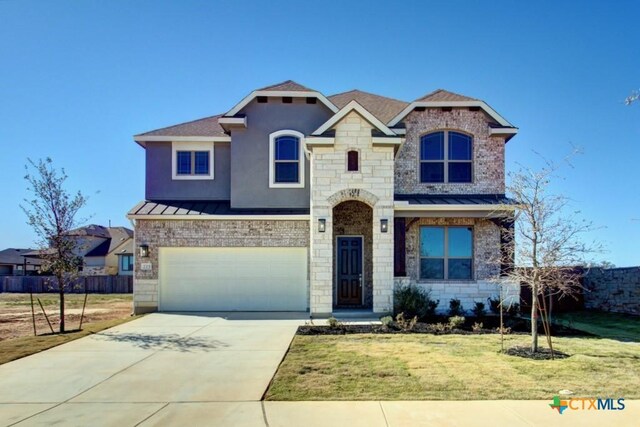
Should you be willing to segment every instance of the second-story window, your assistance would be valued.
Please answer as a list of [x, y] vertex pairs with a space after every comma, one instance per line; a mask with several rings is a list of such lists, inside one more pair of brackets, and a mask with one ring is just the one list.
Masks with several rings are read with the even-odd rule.
[[177, 151], [177, 175], [209, 175], [209, 151]]
[[285, 188], [290, 187], [297, 188], [304, 187], [304, 157], [302, 151], [302, 143], [304, 135], [296, 131], [288, 130], [275, 132], [270, 135], [270, 147], [269, 186], [272, 188]]
[[440, 131], [427, 134], [421, 137], [420, 142], [420, 182], [425, 183], [472, 183], [472, 176], [473, 142], [472, 137], [462, 133], [453, 131]]
[[172, 178], [175, 180], [194, 180], [213, 179], [213, 153], [214, 147], [212, 142], [174, 142], [172, 145]]

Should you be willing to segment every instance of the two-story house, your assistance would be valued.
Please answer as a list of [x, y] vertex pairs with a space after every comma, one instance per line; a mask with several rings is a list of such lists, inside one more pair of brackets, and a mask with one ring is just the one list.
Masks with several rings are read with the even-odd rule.
[[135, 223], [135, 240], [134, 311], [304, 311], [325, 316], [341, 308], [359, 308], [383, 314], [392, 310], [394, 286], [411, 283], [429, 288], [445, 310], [450, 298], [459, 298], [466, 308], [497, 294], [497, 287], [489, 280], [500, 273], [499, 259], [506, 240], [501, 225], [509, 222], [513, 212], [505, 204], [505, 146], [518, 130], [485, 102], [439, 89], [409, 103], [357, 90], [329, 96], [290, 81], [253, 91], [225, 113], [137, 135], [133, 139], [146, 150], [146, 199], [127, 214]]

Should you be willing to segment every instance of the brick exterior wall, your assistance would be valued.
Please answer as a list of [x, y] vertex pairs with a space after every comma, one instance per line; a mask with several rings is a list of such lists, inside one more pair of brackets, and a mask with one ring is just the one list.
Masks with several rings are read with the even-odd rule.
[[[333, 308], [334, 271], [333, 264], [334, 249], [333, 216], [333, 208], [344, 201], [357, 200], [366, 203], [373, 208], [372, 231], [372, 297], [373, 311], [382, 313], [391, 311], [393, 288], [393, 206], [394, 148], [387, 146], [373, 146], [371, 132], [374, 127], [353, 110], [343, 118], [334, 128], [336, 132], [334, 146], [320, 147], [312, 147], [311, 168], [311, 256], [310, 272], [311, 294], [310, 306], [312, 314], [327, 315], [331, 313]], [[359, 161], [360, 170], [356, 172], [347, 172], [347, 153], [350, 149], [360, 152]], [[389, 219], [389, 233], [381, 233], [379, 224], [382, 218]], [[323, 233], [318, 232], [316, 224], [320, 218], [326, 219], [327, 230]]]
[[[471, 311], [476, 302], [483, 302], [487, 306], [487, 298], [495, 298], [499, 293], [499, 287], [492, 281], [500, 272], [500, 228], [489, 220], [472, 218], [421, 218], [412, 223], [406, 233], [406, 255], [407, 277], [401, 278], [395, 278], [395, 286], [414, 284], [427, 289], [431, 292], [431, 299], [440, 300], [438, 311], [444, 314], [448, 309], [449, 300], [453, 298], [460, 299], [465, 310]], [[473, 226], [474, 279], [469, 281], [419, 281], [419, 253], [420, 243], [419, 234], [420, 226]], [[509, 291], [509, 297], [517, 303], [519, 296], [519, 286], [510, 286]], [[407, 219], [408, 224], [412, 219]]]
[[[137, 219], [135, 229], [135, 248], [144, 243], [149, 246], [150, 253], [148, 258], [135, 257], [134, 292], [134, 311], [138, 313], [158, 310], [158, 248], [163, 247], [309, 247], [309, 222], [304, 220], [143, 220]], [[141, 269], [141, 263], [151, 263], [151, 270], [145, 271]]]
[[[491, 136], [485, 113], [461, 108], [455, 108], [449, 112], [444, 112], [437, 108], [431, 108], [424, 111], [414, 111], [408, 115], [404, 122], [406, 126], [406, 140], [395, 159], [395, 193], [403, 194], [503, 194], [505, 190], [505, 141], [503, 136]], [[420, 183], [419, 168], [420, 150], [420, 137], [424, 134], [440, 130], [454, 130], [473, 135], [473, 182], [456, 184], [438, 183]]]
[[[334, 236], [345, 235], [363, 235], [363, 256], [364, 260], [363, 267], [363, 294], [364, 306], [371, 309], [373, 302], [373, 256], [372, 245], [373, 247], [372, 209], [364, 203], [356, 201], [345, 201], [334, 207], [333, 212], [334, 223], [333, 228], [333, 232]], [[337, 284], [335, 280], [333, 285], [334, 305], [336, 304]], [[336, 251], [334, 249], [333, 267], [335, 272], [337, 269]]]

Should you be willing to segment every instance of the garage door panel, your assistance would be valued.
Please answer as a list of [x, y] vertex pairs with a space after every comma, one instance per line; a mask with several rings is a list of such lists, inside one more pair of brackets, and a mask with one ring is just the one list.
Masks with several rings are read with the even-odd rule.
[[235, 310], [258, 311], [292, 311], [307, 310], [307, 248], [260, 248], [160, 248], [159, 258], [160, 270], [160, 295], [159, 300], [160, 310], [169, 311], [228, 311]]

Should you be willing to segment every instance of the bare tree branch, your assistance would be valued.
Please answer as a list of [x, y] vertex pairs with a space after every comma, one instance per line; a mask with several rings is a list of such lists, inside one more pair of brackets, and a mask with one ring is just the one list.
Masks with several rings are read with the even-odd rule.
[[82, 259], [79, 255], [80, 241], [69, 233], [85, 221], [76, 219], [78, 212], [86, 205], [87, 199], [81, 192], [71, 195], [65, 190], [64, 185], [67, 178], [64, 169], [57, 171], [54, 167], [51, 159], [47, 158], [36, 163], [30, 159], [25, 167], [27, 173], [24, 179], [29, 183], [28, 191], [32, 193], [32, 200], [24, 199], [25, 205], [19, 205], [27, 217], [27, 223], [31, 226], [38, 237], [37, 243], [40, 249], [40, 256], [43, 260], [42, 270], [50, 272], [56, 278], [59, 286], [60, 304], [60, 333], [65, 332], [64, 304], [64, 297], [65, 289], [79, 271], [82, 264]]

